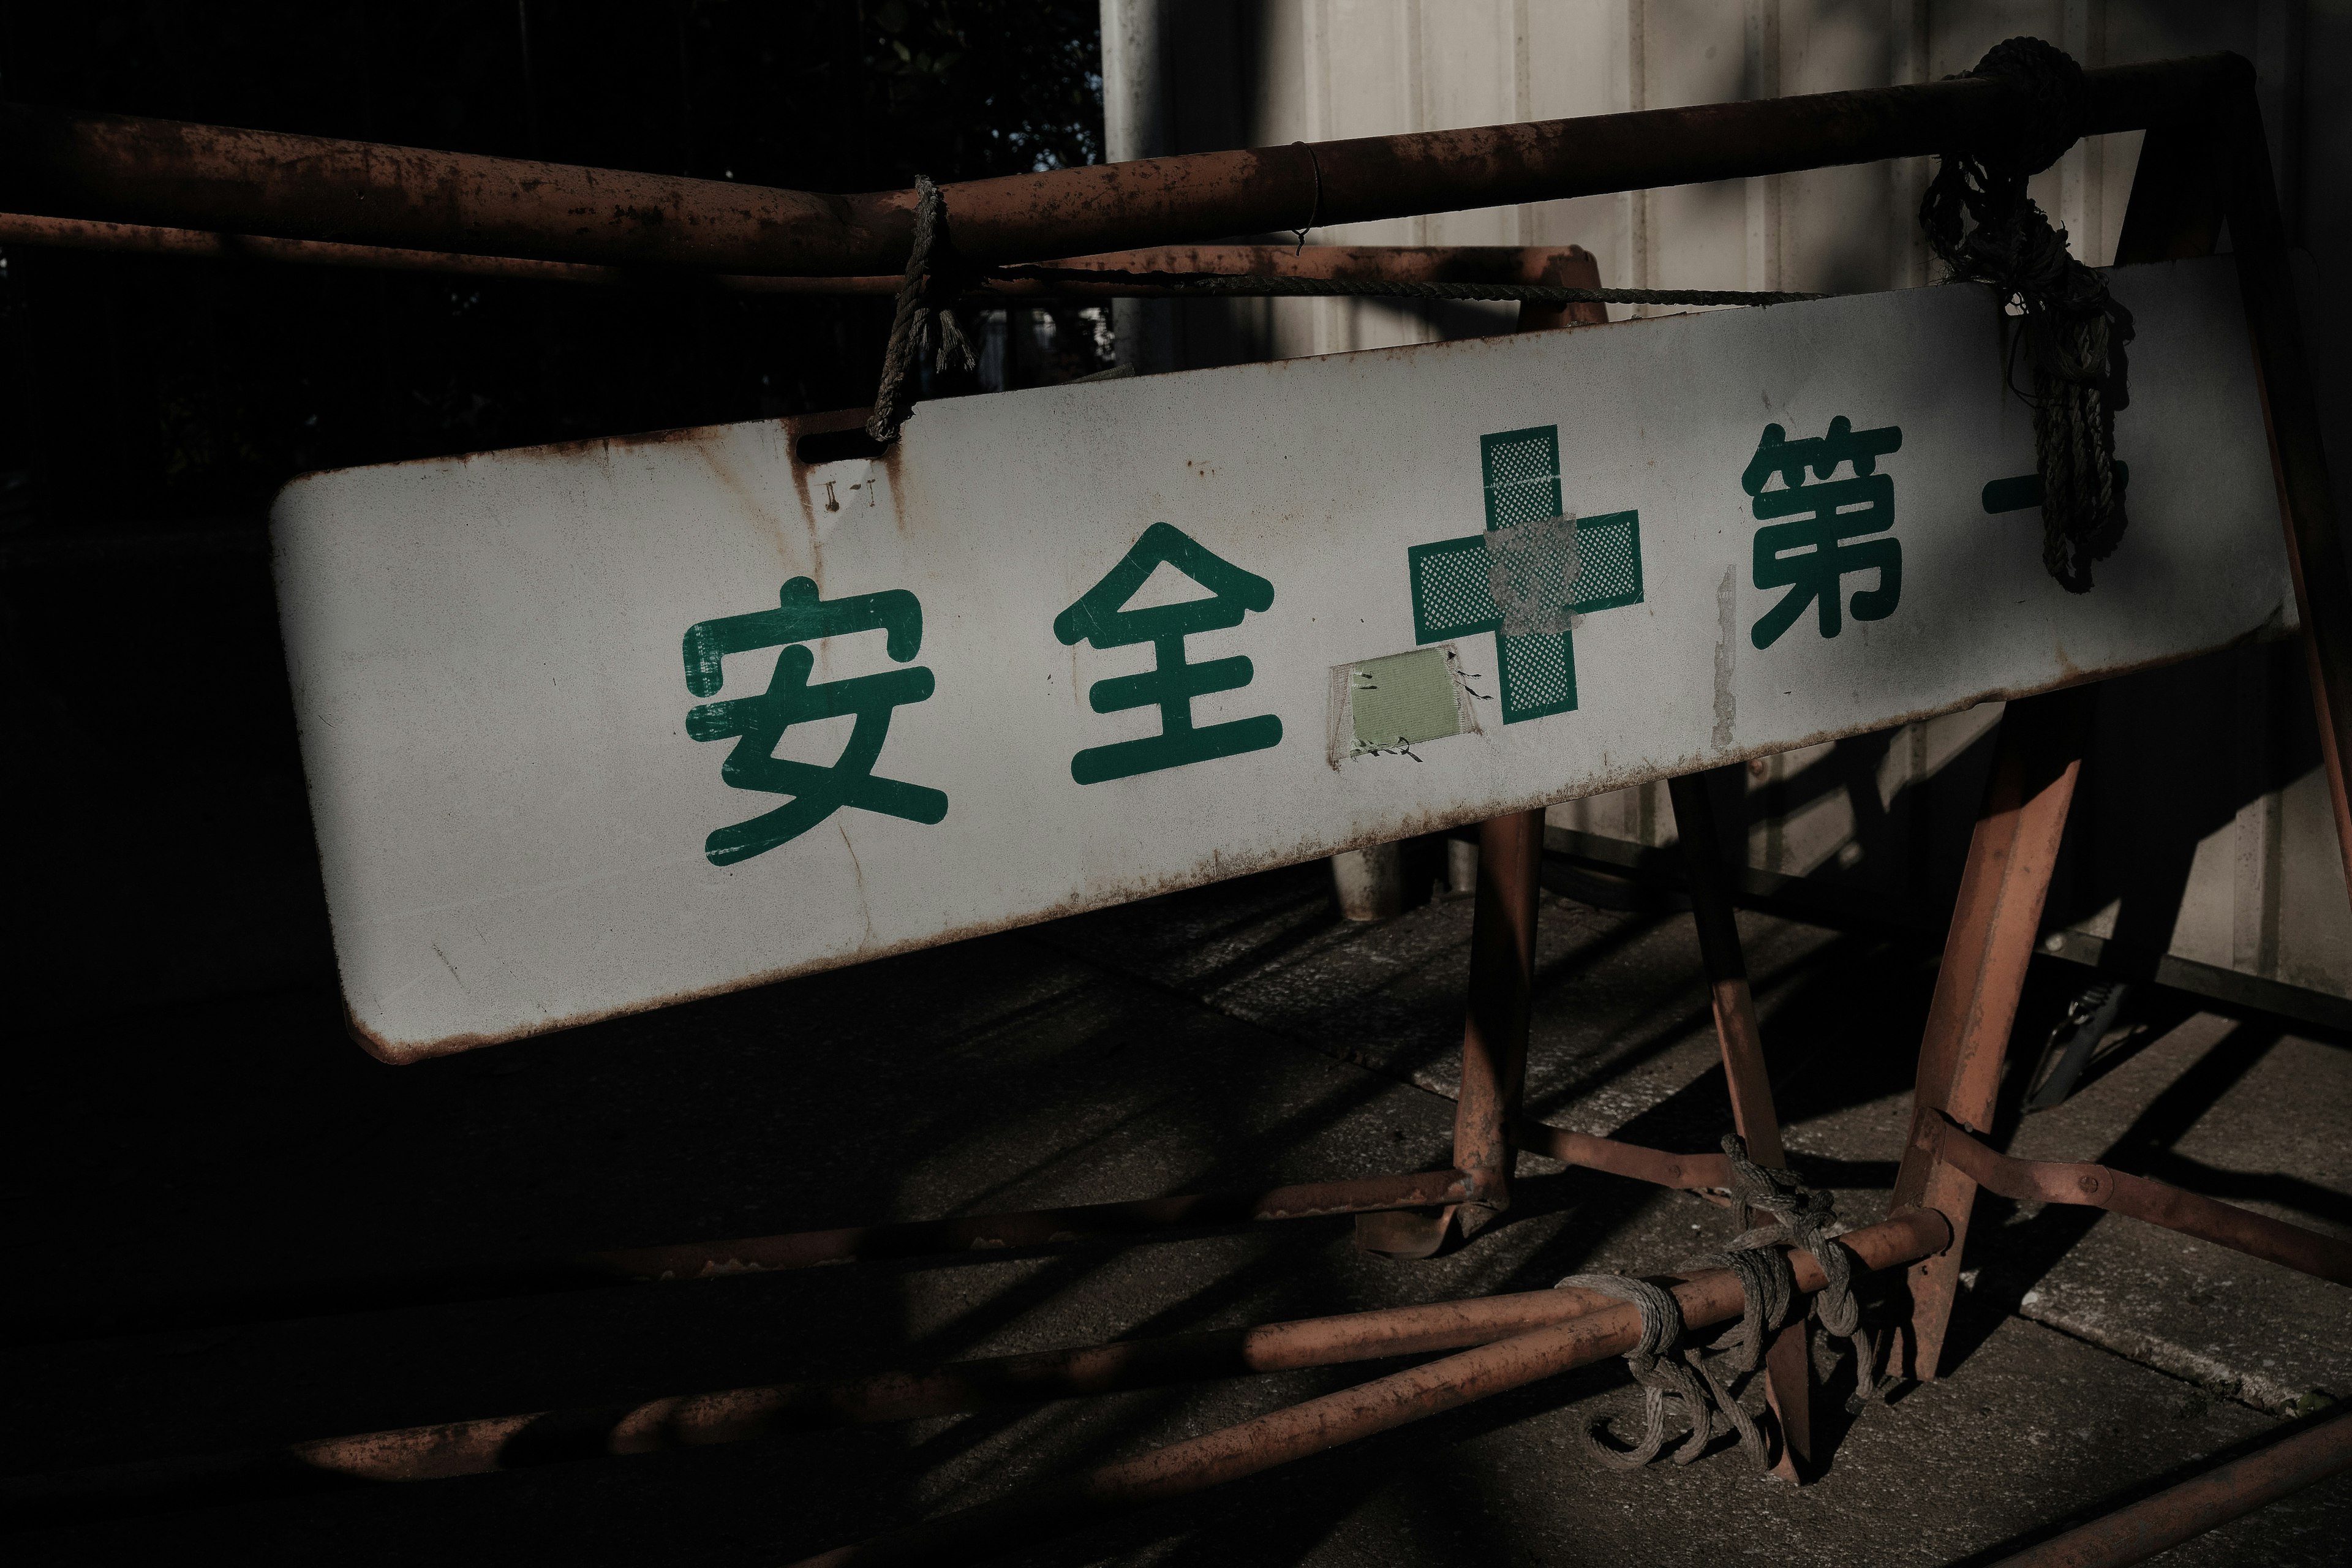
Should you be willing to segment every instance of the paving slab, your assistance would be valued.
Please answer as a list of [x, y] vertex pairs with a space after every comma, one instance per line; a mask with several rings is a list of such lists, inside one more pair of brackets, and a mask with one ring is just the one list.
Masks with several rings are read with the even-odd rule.
[[[66, 1316], [353, 1270], [1440, 1166], [1447, 1161], [1469, 906], [1441, 901], [1366, 927], [1335, 920], [1319, 868], [1306, 868], [442, 1062], [383, 1069], [338, 1037], [331, 996], [293, 995], [44, 1040], [8, 1117], [14, 1308]], [[2275, 1426], [2256, 1373], [2294, 1392], [2347, 1384], [2325, 1326], [2340, 1296], [2113, 1218], [2063, 1239], [2035, 1213], [1985, 1213], [1950, 1374], [1857, 1420], [1822, 1481], [1800, 1490], [1753, 1475], [1736, 1452], [1622, 1477], [1584, 1452], [1585, 1425], [1635, 1408], [1621, 1366], [1595, 1367], [1033, 1552], [1032, 1563], [1287, 1563], [1964, 1562], [2051, 1518]], [[1655, 1269], [1722, 1243], [1732, 1217], [1706, 1201], [1528, 1158], [1507, 1222], [1454, 1255], [1408, 1265], [1356, 1253], [1345, 1220], [1151, 1243], [182, 1329], [0, 1352], [0, 1468], [95, 1465], [474, 1415], [591, 1404], [1550, 1285], [1581, 1268]], [[1136, 1393], [1108, 1399], [64, 1529], [11, 1541], [12, 1561], [79, 1563], [213, 1548], [255, 1561], [696, 1557], [772, 1563], [1346, 1385], [1391, 1363]], [[2173, 1169], [2304, 1223], [2340, 1224], [2345, 1197], [2343, 1047], [2186, 1010], [2111, 1056], [2074, 1100], [2015, 1131], [2021, 1153], [2194, 1161]], [[1562, 1125], [1699, 1151], [1729, 1125], [1686, 918], [1609, 912], [1548, 897], [1531, 1076], [1538, 1110]], [[1857, 1223], [1877, 1217], [1892, 1178], [1935, 955], [1918, 943], [1741, 916], [1793, 1159]], [[2342, 1482], [2265, 1510], [2170, 1560], [2333, 1563], [2352, 1508]], [[2144, 1337], [2199, 1350], [2237, 1382], [2191, 1377], [2078, 1321], [2093, 1306]]]
[[[2198, 1014], [2150, 1040], [2052, 1111], [2024, 1119], [2011, 1151], [2025, 1158], [2093, 1160], [2156, 1177], [2327, 1234], [2352, 1238], [2352, 1051], [2342, 1042], [2284, 1035], [2274, 1023]], [[2120, 1216], [2019, 1205], [2003, 1215], [1984, 1288], [2004, 1291], [2026, 1315], [2259, 1407], [2281, 1412], [2319, 1392], [2352, 1396], [2352, 1314], [2343, 1289], [2260, 1259], [2191, 1242]]]

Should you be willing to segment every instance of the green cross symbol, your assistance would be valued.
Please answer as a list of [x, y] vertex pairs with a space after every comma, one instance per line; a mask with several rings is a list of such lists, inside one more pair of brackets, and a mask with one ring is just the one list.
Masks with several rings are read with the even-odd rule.
[[[1631, 510], [1578, 519], [1571, 532], [1541, 526], [1563, 515], [1556, 425], [1486, 435], [1480, 437], [1487, 532], [1408, 548], [1408, 565], [1417, 643], [1425, 644], [1486, 632], [1495, 633], [1502, 719], [1507, 724], [1574, 710], [1578, 705], [1572, 633], [1566, 629], [1506, 630], [1506, 610], [1496, 593], [1514, 574], [1566, 595], [1566, 607], [1579, 615], [1642, 603], [1643, 595], [1638, 513]], [[1527, 548], [1501, 548], [1489, 538], [1505, 532]]]

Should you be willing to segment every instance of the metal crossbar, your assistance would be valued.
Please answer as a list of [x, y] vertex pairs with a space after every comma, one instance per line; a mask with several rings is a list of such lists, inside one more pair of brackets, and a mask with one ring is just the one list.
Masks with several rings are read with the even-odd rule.
[[[908, 192], [835, 197], [411, 150], [388, 160], [366, 144], [10, 107], [0, 119], [0, 153], [18, 204], [56, 207], [49, 219], [269, 236], [278, 243], [406, 246], [574, 266], [781, 274], [883, 274], [905, 262], [912, 224]], [[991, 263], [1276, 229], [1310, 212], [1326, 224], [1790, 171], [1940, 151], [1993, 132], [2023, 107], [2011, 86], [1982, 79], [1074, 169], [947, 187], [962, 250]], [[1134, 1502], [1181, 1495], [1623, 1352], [1641, 1331], [1638, 1313], [1561, 1292], [1538, 1309], [1511, 1298], [1421, 1309], [1242, 1331], [1240, 1338], [1101, 1347], [817, 1394], [744, 1390], [626, 1415], [601, 1436], [604, 1452], [636, 1452], [695, 1426], [747, 1436], [795, 1412], [856, 1420], [1135, 1384], [1132, 1381], [1466, 1346], [1447, 1358], [811, 1562], [971, 1560]], [[2102, 1167], [2013, 1161], [1980, 1142], [2078, 772], [2084, 725], [2071, 696], [2060, 693], [2012, 701], [1974, 837], [1919, 1058], [1915, 1121], [1887, 1219], [1841, 1238], [1863, 1268], [1910, 1269], [1909, 1371], [1937, 1377], [1975, 1190], [2099, 1205], [2344, 1282], [2344, 1244]], [[609, 1255], [564, 1281], [661, 1279], [982, 1245], [1044, 1245], [1188, 1226], [1352, 1212], [1368, 1247], [1413, 1256], [1473, 1235], [1508, 1208], [1515, 1152], [1531, 1146], [1595, 1168], [1687, 1187], [1723, 1185], [1723, 1163], [1524, 1127], [1520, 1118], [1542, 824], [1538, 811], [1484, 825], [1454, 1170], [1228, 1199], [1187, 1198]], [[2230, 56], [2091, 72], [2086, 132], [2148, 129], [2116, 260], [2147, 261], [2209, 253], [2226, 216], [2256, 350], [2329, 786], [2352, 882], [2345, 755], [2352, 731], [2352, 575], [2337, 536], [2250, 67]], [[1724, 871], [1700, 780], [1672, 781], [1735, 1121], [1760, 1165], [1784, 1162]], [[1814, 1468], [1802, 1341], [1781, 1337], [1767, 1366], [1791, 1473]], [[1675, 1287], [1686, 1322], [1723, 1321], [1741, 1310], [1738, 1280], [1712, 1270]], [[1542, 478], [1518, 453], [1502, 453], [1489, 476], [1515, 521]], [[457, 1447], [494, 1468], [509, 1428], [479, 1422]], [[2228, 1495], [2173, 1510], [2193, 1530], [2228, 1517]], [[674, 212], [682, 221], [653, 225], [581, 214]], [[320, 1463], [358, 1474], [348, 1450], [310, 1445]], [[1798, 1288], [1821, 1289], [1822, 1267], [1800, 1251]]]

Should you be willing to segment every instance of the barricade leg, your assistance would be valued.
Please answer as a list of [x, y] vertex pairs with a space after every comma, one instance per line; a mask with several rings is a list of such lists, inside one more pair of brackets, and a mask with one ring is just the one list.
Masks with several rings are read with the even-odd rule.
[[1473, 1176], [1480, 1194], [1455, 1211], [1461, 1236], [1473, 1236], [1508, 1205], [1515, 1143], [1512, 1131], [1523, 1093], [1534, 966], [1544, 813], [1539, 809], [1496, 818], [1481, 825], [1468, 1003], [1454, 1140], [1455, 1167]]
[[[2080, 768], [2086, 694], [2078, 690], [2013, 700], [2002, 720], [1998, 752], [1977, 821], [1920, 1049], [1914, 1113], [1939, 1112], [1973, 1132], [1990, 1127], [2002, 1063]], [[1915, 1143], [1906, 1149], [1888, 1212], [1933, 1207], [1949, 1219], [1954, 1237], [1948, 1249], [1910, 1267], [1911, 1313], [1906, 1348], [1911, 1374], [1925, 1382], [1937, 1375], [1977, 1184], [1960, 1169]]]
[[[1767, 1166], [1785, 1166], [1785, 1152], [1762, 1052], [1760, 1033], [1734, 917], [1729, 885], [1704, 773], [1672, 778], [1669, 789], [1687, 872], [1696, 928], [1736, 1129], [1748, 1146], [1749, 1157]], [[1765, 1369], [1768, 1397], [1782, 1431], [1782, 1448], [1774, 1471], [1791, 1481], [1807, 1479], [1812, 1469], [1811, 1390], [1807, 1324], [1801, 1318], [1782, 1327], [1768, 1350]], [[1750, 1226], [1777, 1223], [1774, 1215], [1752, 1209], [1744, 1216]]]
[[2352, 793], [2347, 793], [2347, 755], [2352, 755], [2352, 566], [2336, 528], [2335, 502], [2287, 257], [2286, 236], [2252, 71], [2237, 60], [2204, 112], [2152, 125], [2145, 138], [2114, 259], [2116, 266], [2212, 255], [2227, 221], [2255, 358], [2288, 558], [2297, 601], [2301, 643], [2347, 887], [2352, 889]]
[[2352, 770], [2352, 561], [2340, 536], [2287, 256], [2286, 240], [2259, 109], [2249, 71], [2228, 95], [2220, 119], [2231, 158], [2227, 216], [2249, 331], [2252, 338], [2289, 563], [2299, 608], [2300, 635], [2347, 888], [2352, 888], [2352, 803], [2347, 803], [2347, 772]]
[[1365, 1250], [1402, 1258], [1431, 1257], [1452, 1233], [1468, 1239], [1507, 1206], [1515, 1146], [1514, 1131], [1523, 1089], [1533, 972], [1544, 814], [1538, 809], [1495, 818], [1481, 825], [1469, 984], [1454, 1142], [1455, 1163], [1475, 1195], [1435, 1214], [1396, 1211], [1357, 1216], [1358, 1242]]
[[[1543, 828], [1541, 809], [1481, 824], [1469, 1000], [1455, 1137], [1455, 1167], [1491, 1185], [1490, 1196], [1433, 1215], [1395, 1211], [1358, 1215], [1357, 1241], [1364, 1250], [1400, 1258], [1429, 1258], [1454, 1231], [1466, 1240], [1507, 1205], [1515, 1147], [1513, 1131], [1523, 1089]], [[1601, 287], [1597, 265], [1589, 254], [1573, 246], [1549, 250], [1530, 249], [1522, 254], [1520, 281], [1585, 288]], [[1607, 308], [1590, 302], [1564, 306], [1523, 302], [1517, 325], [1521, 332], [1606, 323]]]

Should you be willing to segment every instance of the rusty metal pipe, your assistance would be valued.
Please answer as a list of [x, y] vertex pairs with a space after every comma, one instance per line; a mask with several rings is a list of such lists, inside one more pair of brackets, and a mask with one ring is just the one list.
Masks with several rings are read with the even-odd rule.
[[1544, 813], [1538, 809], [1491, 819], [1479, 825], [1479, 853], [1460, 1091], [1458, 1096], [1454, 1152], [1456, 1168], [1475, 1176], [1480, 1192], [1456, 1215], [1464, 1237], [1474, 1234], [1509, 1205], [1513, 1154], [1512, 1132], [1523, 1090], [1536, 949]]
[[2352, 1285], [2352, 1244], [2138, 1175], [2094, 1163], [2019, 1160], [1989, 1148], [1948, 1118], [1923, 1108], [1915, 1122], [1913, 1146], [1959, 1170], [1980, 1188], [2018, 1201], [2096, 1206], [2344, 1285]]
[[[1570, 246], [1549, 249], [1531, 247], [1522, 250], [1516, 282], [1597, 289], [1601, 286], [1596, 260], [1580, 247]], [[1607, 307], [1593, 303], [1559, 304], [1522, 301], [1515, 327], [1522, 332], [1607, 323]]]
[[1062, 268], [1139, 272], [1206, 273], [1391, 281], [1556, 283], [1598, 289], [1601, 280], [1588, 253], [1577, 246], [1403, 246], [1202, 244], [1148, 247], [1066, 258], [1043, 264]]
[[2227, 154], [2226, 213], [2256, 365], [2306, 668], [2347, 887], [2352, 888], [2352, 556], [2341, 537], [2296, 296], [2263, 119], [2252, 74], [2249, 69], [2232, 77], [2216, 128]]
[[849, 1262], [1003, 1252], [1095, 1240], [1142, 1239], [1157, 1235], [1400, 1208], [1441, 1208], [1465, 1200], [1475, 1188], [1461, 1172], [1444, 1171], [1277, 1187], [1253, 1192], [1181, 1195], [1035, 1211], [877, 1225], [596, 1253], [509, 1268], [430, 1272], [404, 1277], [340, 1281], [128, 1314], [85, 1308], [58, 1319], [11, 1320], [5, 1335], [9, 1342], [74, 1340], [268, 1318], [380, 1310], [444, 1301], [561, 1291], [628, 1283], [706, 1279]]
[[1449, 1351], [1517, 1336], [1616, 1305], [1612, 1299], [1581, 1289], [1522, 1292], [951, 1363], [926, 1370], [727, 1390], [616, 1405], [537, 1412], [375, 1432], [236, 1453], [205, 1455], [0, 1479], [0, 1508], [20, 1528], [131, 1509], [145, 1511], [310, 1492], [334, 1486], [430, 1480], [570, 1461], [752, 1440], [787, 1431], [898, 1421], [1190, 1382]]
[[[1010, 1404], [1039, 1403], [1160, 1385], [1452, 1350], [1506, 1338], [1611, 1306], [1612, 1299], [1589, 1290], [1532, 1291], [958, 1363], [925, 1371], [734, 1390], [641, 1403], [605, 1428], [604, 1451], [621, 1455], [744, 1440], [782, 1430], [920, 1419]], [[499, 1468], [496, 1451], [507, 1434], [549, 1418], [543, 1415], [417, 1428], [300, 1445], [298, 1452], [311, 1464], [377, 1480], [404, 1479]], [[446, 1468], [460, 1433], [469, 1452], [486, 1462]], [[441, 1457], [422, 1467], [410, 1458], [429, 1449]], [[585, 1418], [608, 1412], [554, 1413]]]
[[[695, 289], [730, 293], [894, 298], [903, 281], [900, 275], [824, 277], [691, 272], [412, 249], [0, 212], [0, 244], [205, 259], [408, 271], [605, 287]], [[1201, 245], [1059, 258], [1045, 264], [1061, 269], [1394, 281], [1550, 283], [1598, 288], [1598, 279], [1563, 274], [1591, 260], [1579, 247], [1428, 247]], [[1047, 281], [1011, 278], [975, 291], [973, 299], [1177, 297], [1183, 291], [1169, 285], [1115, 279]]]
[[1472, 1179], [1459, 1170], [1280, 1187], [1252, 1194], [1196, 1194], [1009, 1214], [860, 1226], [708, 1243], [598, 1253], [583, 1262], [614, 1278], [648, 1280], [709, 1278], [744, 1272], [806, 1268], [839, 1262], [1052, 1246], [1087, 1239], [1142, 1236], [1172, 1229], [1206, 1228], [1263, 1221], [1318, 1217], [1399, 1208], [1438, 1207], [1464, 1201], [1477, 1190]]
[[[912, 191], [840, 195], [13, 104], [0, 113], [0, 205], [51, 215], [347, 242], [620, 265], [810, 274], [884, 274], [903, 269], [912, 234]], [[959, 247], [978, 261], [1009, 261], [1577, 196], [1870, 162], [2003, 139], [2031, 104], [2004, 81], [1965, 78], [1929, 84], [1138, 161], [961, 183], [945, 188]], [[2189, 111], [2240, 59], [2212, 56], [2090, 71], [2087, 133], [2144, 128]]]
[[[1539, 809], [1486, 821], [1479, 826], [1470, 973], [1454, 1137], [1455, 1166], [1478, 1177], [1483, 1192], [1479, 1201], [1431, 1216], [1393, 1211], [1360, 1217], [1355, 1229], [1359, 1249], [1403, 1259], [1433, 1257], [1451, 1236], [1472, 1237], [1507, 1205], [1521, 1129], [1528, 1121], [1521, 1114], [1539, 903], [1544, 813]], [[1601, 283], [1596, 260], [1579, 247], [1548, 252], [1533, 247], [1519, 253], [1520, 279], [1594, 289]], [[1607, 310], [1596, 302], [1550, 305], [1523, 302], [1517, 325], [1522, 332], [1607, 322]]]
[[1704, 773], [1670, 778], [1669, 791], [1691, 892], [1694, 917], [1729, 1092], [1735, 1126], [1757, 1163], [1778, 1167], [1786, 1160], [1764, 1060], [1760, 1035]]
[[[25, 246], [124, 254], [450, 274], [610, 286], [635, 282], [642, 275], [628, 268], [526, 258], [390, 247], [10, 213], [0, 214], [0, 246]], [[710, 275], [709, 283], [723, 288], [732, 279]]]
[[2247, 1458], [2227, 1462], [2168, 1489], [2001, 1561], [1999, 1568], [2119, 1568], [2144, 1561], [2200, 1533], [2352, 1468], [2352, 1406]]
[[1566, 1130], [1522, 1117], [1516, 1125], [1515, 1136], [1519, 1147], [1567, 1163], [1668, 1187], [1705, 1194], [1728, 1188], [1731, 1179], [1728, 1161], [1721, 1154], [1678, 1154]]
[[[1406, 1259], [1432, 1257], [1451, 1236], [1472, 1237], [1507, 1205], [1517, 1147], [1552, 1152], [1552, 1140], [1577, 1137], [1520, 1116], [1539, 898], [1544, 813], [1537, 809], [1480, 825], [1470, 975], [1455, 1132], [1456, 1166], [1479, 1175], [1489, 1194], [1479, 1203], [1431, 1216], [1393, 1211], [1358, 1218], [1357, 1245], [1367, 1252]], [[1519, 280], [1589, 288], [1601, 285], [1596, 261], [1579, 247], [1549, 252], [1532, 247], [1521, 253]], [[1522, 302], [1517, 325], [1522, 332], [1607, 322], [1607, 309], [1593, 302], [1557, 305]]]
[[898, 1421], [1191, 1382], [1455, 1350], [1526, 1332], [1613, 1304], [1597, 1292], [1567, 1289], [1533, 1291], [950, 1363], [927, 1370], [732, 1389], [615, 1405], [544, 1411], [375, 1432], [236, 1453], [204, 1455], [0, 1479], [0, 1511], [17, 1527], [44, 1526], [76, 1519], [307, 1493], [335, 1486], [417, 1481], [756, 1439], [783, 1432]]
[[[981, 1560], [1129, 1508], [1183, 1496], [1619, 1354], [1637, 1342], [1641, 1320], [1633, 1306], [1616, 1303], [1562, 1322], [1485, 1345], [1005, 1499], [803, 1560], [795, 1568], [862, 1568]], [[1932, 1254], [1948, 1244], [1951, 1229], [1934, 1210], [1916, 1210], [1840, 1237], [1865, 1269], [1881, 1269]], [[1728, 1271], [1707, 1271], [1673, 1287], [1686, 1323], [1697, 1327], [1728, 1321], [1740, 1313], [1743, 1293]], [[1817, 1262], [1805, 1251], [1790, 1253], [1800, 1290], [1819, 1290], [1824, 1279]]]

